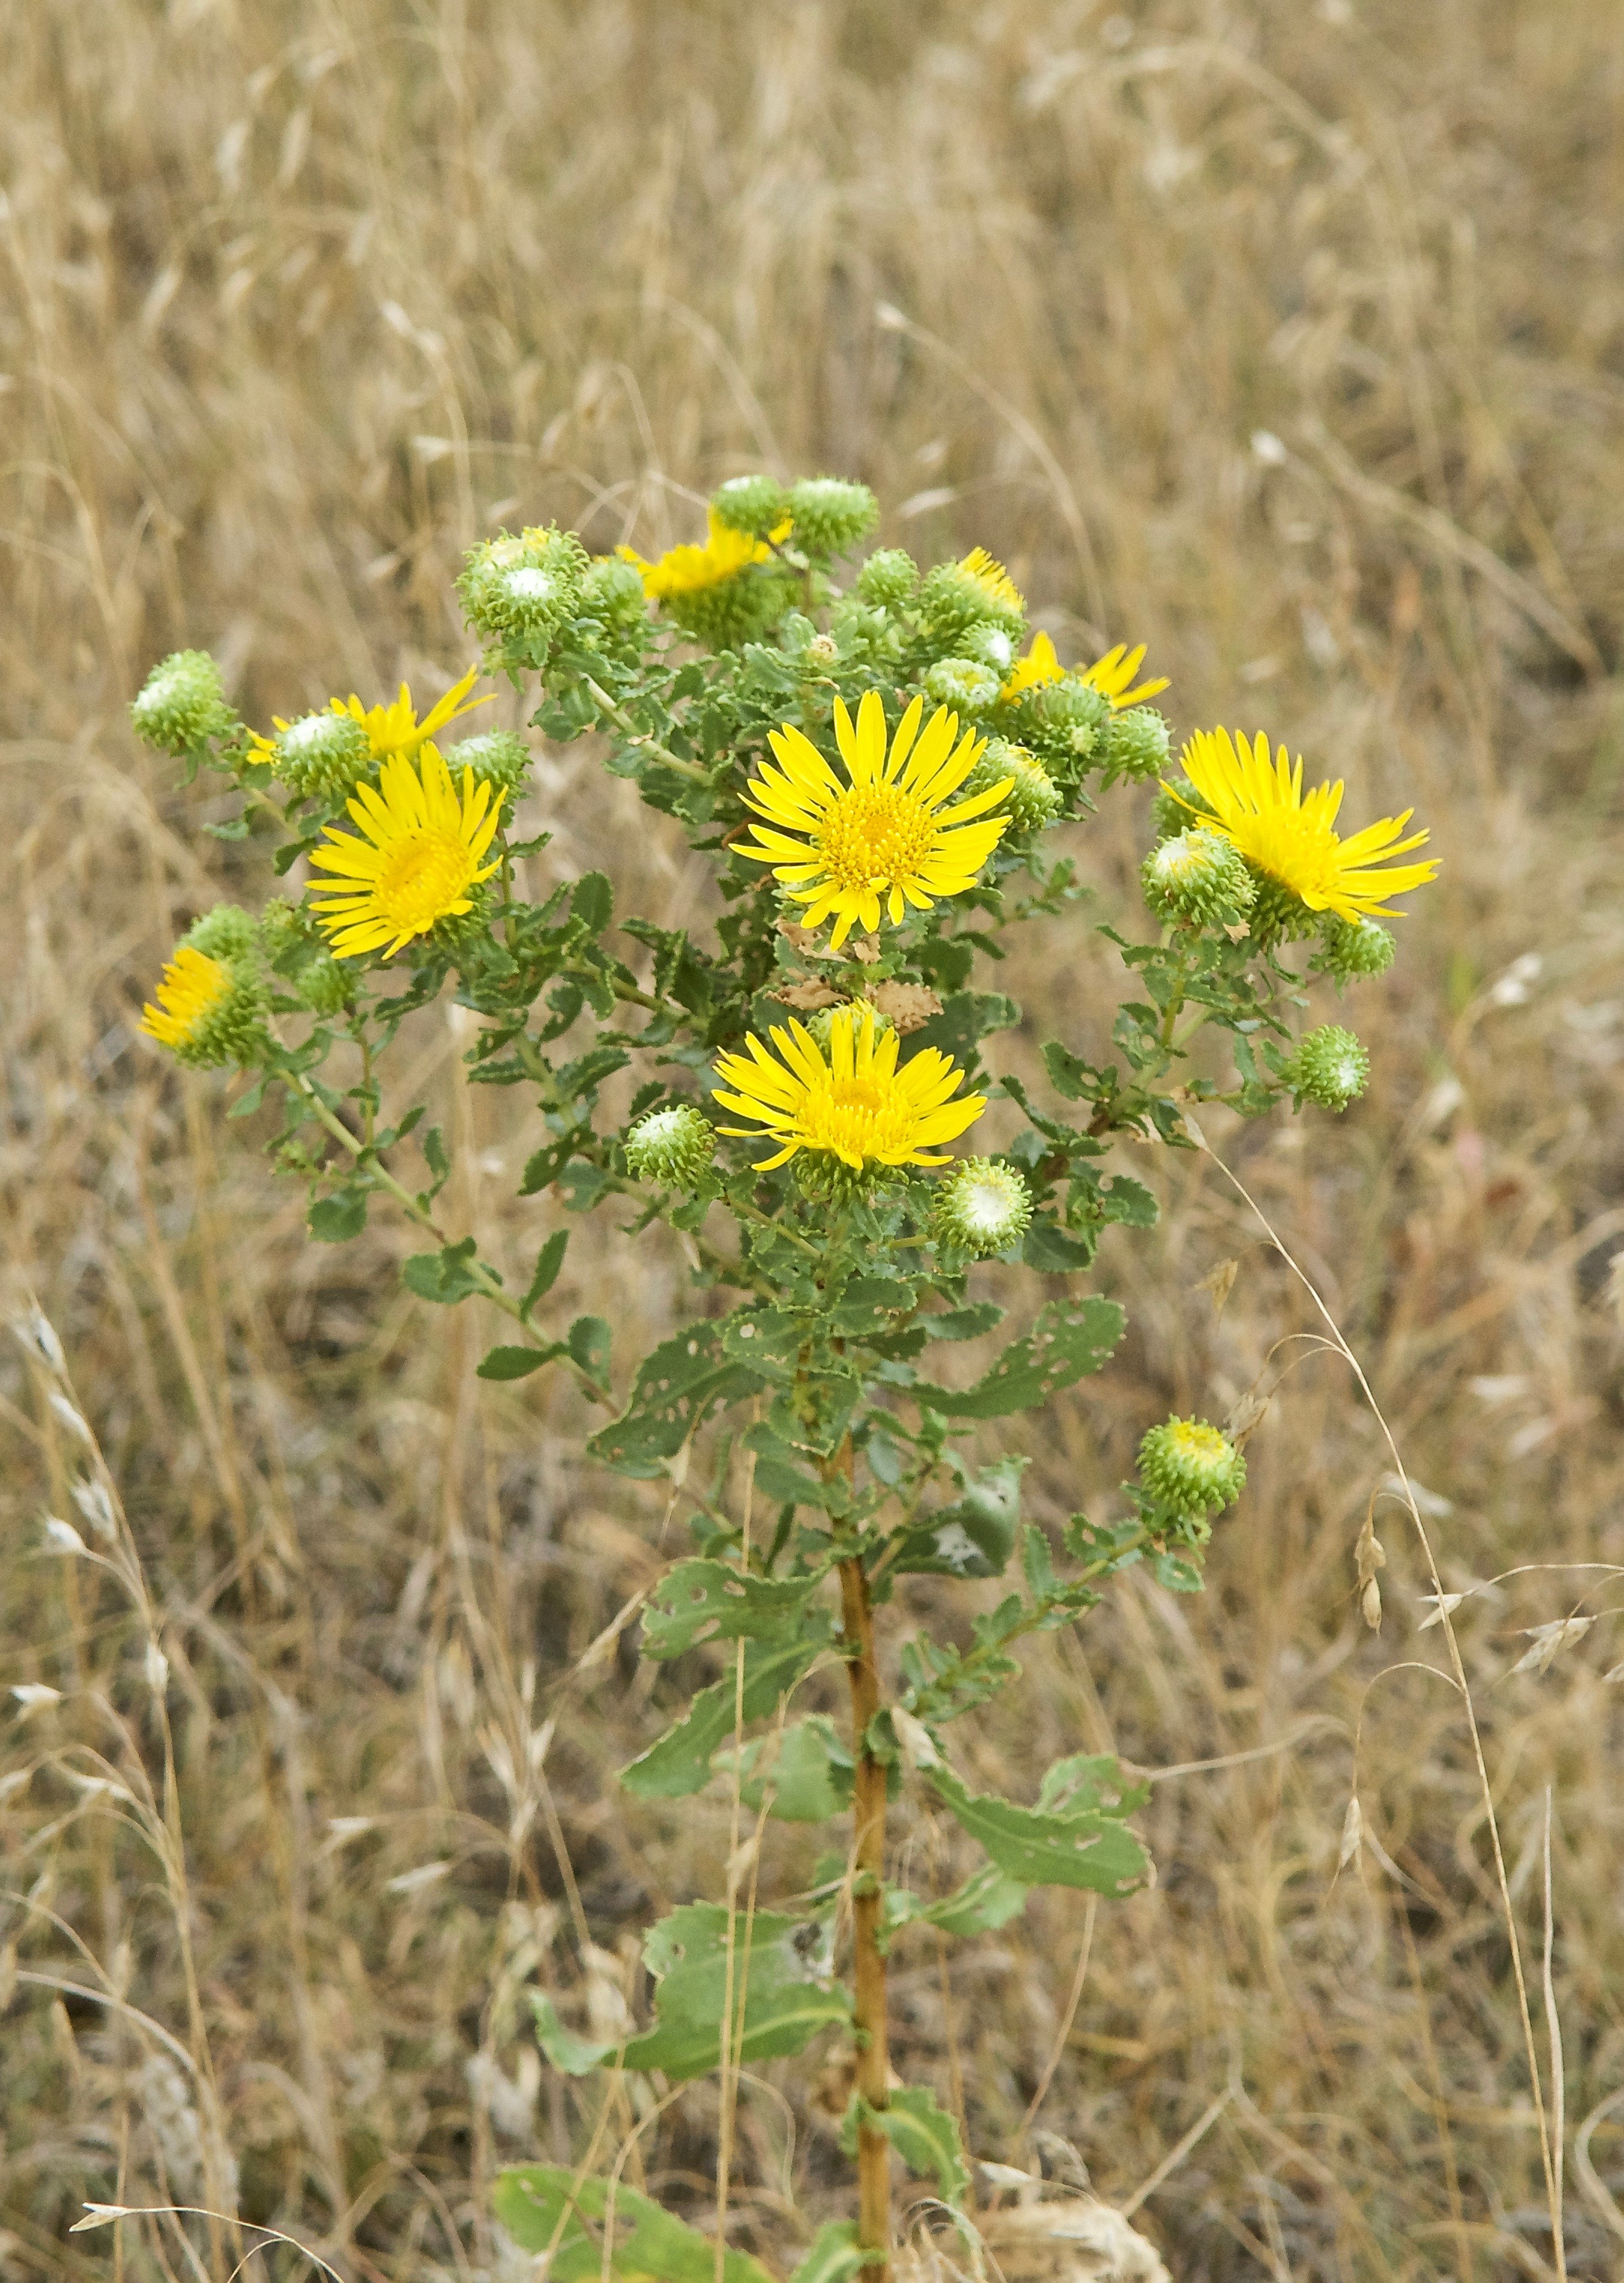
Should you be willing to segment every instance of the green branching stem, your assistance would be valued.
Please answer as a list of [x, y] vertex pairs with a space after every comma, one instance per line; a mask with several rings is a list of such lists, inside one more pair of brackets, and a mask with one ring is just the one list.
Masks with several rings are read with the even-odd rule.
[[644, 750], [670, 769], [697, 783], [710, 783], [707, 772], [698, 765], [676, 755], [653, 736], [638, 729], [634, 721], [591, 675], [582, 675], [583, 686], [590, 692], [599, 710], [618, 728], [630, 744]]

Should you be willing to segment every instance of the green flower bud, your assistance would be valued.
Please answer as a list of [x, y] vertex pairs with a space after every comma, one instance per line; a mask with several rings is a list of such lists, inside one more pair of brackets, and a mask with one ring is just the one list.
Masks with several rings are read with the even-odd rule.
[[1123, 778], [1137, 781], [1159, 775], [1169, 765], [1169, 735], [1167, 721], [1150, 705], [1136, 705], [1112, 713], [1102, 728], [1099, 741], [1107, 781]]
[[495, 731], [470, 736], [445, 751], [444, 757], [455, 785], [460, 786], [462, 769], [472, 768], [476, 779], [485, 780], [510, 796], [516, 793], [525, 777], [532, 756], [523, 739], [512, 731]]
[[506, 533], [468, 551], [457, 583], [468, 624], [491, 637], [547, 638], [576, 611], [589, 558], [578, 536], [553, 526], [527, 528], [517, 536]]
[[579, 599], [579, 614], [597, 619], [617, 631], [626, 632], [641, 629], [649, 620], [641, 575], [634, 565], [617, 557], [594, 557], [582, 576]]
[[1002, 565], [977, 549], [961, 561], [938, 565], [927, 575], [920, 593], [920, 611], [934, 635], [951, 641], [975, 626], [993, 626], [1017, 642], [1025, 627], [1025, 604]]
[[1068, 674], [1059, 681], [1039, 686], [1024, 697], [1022, 707], [1037, 732], [1082, 759], [1088, 759], [1098, 748], [1101, 729], [1111, 718], [1110, 702], [1092, 685]]
[[237, 717], [225, 699], [219, 666], [207, 652], [184, 650], [168, 656], [154, 668], [130, 706], [130, 718], [137, 735], [148, 744], [182, 759], [190, 755], [210, 739], [228, 736], [237, 725]]
[[1152, 806], [1152, 829], [1159, 839], [1186, 831], [1192, 824], [1213, 814], [1208, 802], [1186, 778], [1178, 777], [1170, 789], [1164, 783], [1160, 786]]
[[298, 796], [332, 800], [346, 797], [369, 770], [372, 759], [369, 736], [365, 725], [346, 712], [329, 710], [304, 715], [276, 732], [272, 746], [271, 765], [277, 776]]
[[1329, 974], [1340, 986], [1352, 980], [1382, 974], [1392, 965], [1396, 948], [1395, 937], [1378, 922], [1364, 916], [1350, 923], [1333, 914], [1325, 915], [1321, 924], [1322, 948], [1310, 963], [1317, 970]]
[[1220, 835], [1193, 826], [1162, 842], [1146, 856], [1140, 873], [1146, 904], [1158, 917], [1170, 923], [1200, 927], [1234, 925], [1245, 916], [1255, 899], [1255, 887], [1244, 861], [1230, 841]]
[[661, 604], [667, 615], [700, 643], [712, 651], [740, 650], [748, 643], [761, 641], [777, 626], [796, 600], [800, 581], [773, 566], [750, 567], [712, 586], [664, 596]]
[[638, 1122], [626, 1139], [625, 1151], [628, 1170], [634, 1177], [665, 1188], [692, 1189], [699, 1182], [711, 1161], [715, 1147], [713, 1129], [701, 1113], [689, 1104], [675, 1104], [649, 1112]]
[[973, 716], [985, 713], [998, 702], [1000, 688], [999, 676], [990, 668], [963, 656], [940, 659], [929, 667], [925, 678], [925, 692], [935, 703]]
[[1138, 1466], [1141, 1479], [1152, 1500], [1185, 1515], [1219, 1510], [1234, 1503], [1245, 1486], [1247, 1472], [1243, 1456], [1227, 1437], [1207, 1422], [1174, 1417], [1147, 1431], [1139, 1445]]
[[1364, 1093], [1369, 1076], [1369, 1056], [1356, 1034], [1338, 1025], [1327, 1025], [1306, 1032], [1281, 1072], [1293, 1092], [1297, 1108], [1305, 1101], [1338, 1113]]
[[901, 608], [912, 600], [919, 587], [921, 575], [914, 559], [905, 550], [897, 549], [877, 549], [863, 565], [856, 580], [853, 591], [865, 602], [890, 611]]
[[789, 1169], [800, 1193], [812, 1203], [839, 1209], [874, 1198], [876, 1190], [896, 1183], [901, 1177], [897, 1170], [869, 1158], [860, 1168], [853, 1168], [832, 1152], [805, 1149], [796, 1154]]
[[989, 668], [998, 676], [1000, 686], [1008, 676], [1014, 658], [1015, 644], [1010, 634], [1001, 626], [983, 623], [968, 627], [960, 639], [960, 648], [964, 657]]
[[788, 502], [795, 543], [812, 555], [832, 555], [844, 552], [867, 536], [878, 522], [879, 508], [874, 493], [864, 484], [825, 477], [799, 481], [790, 490]]
[[781, 484], [768, 474], [741, 475], [724, 482], [711, 497], [711, 504], [719, 520], [730, 529], [762, 541], [779, 529], [791, 512], [789, 498]]
[[1054, 820], [1063, 806], [1063, 795], [1042, 766], [1026, 748], [996, 737], [990, 740], [983, 754], [960, 789], [960, 799], [986, 791], [1007, 778], [1014, 781], [1003, 801], [1019, 832], [1035, 832]]
[[206, 955], [221, 960], [252, 960], [258, 954], [260, 943], [259, 923], [241, 907], [220, 902], [195, 923], [183, 940]]
[[348, 1005], [354, 979], [343, 964], [330, 955], [321, 954], [306, 965], [297, 978], [295, 986], [298, 998], [307, 1009], [321, 1017], [338, 1015]]
[[1005, 1251], [1022, 1238], [1033, 1215], [1030, 1194], [1024, 1180], [1015, 1169], [987, 1157], [973, 1157], [961, 1160], [936, 1189], [932, 1206], [931, 1232], [936, 1243], [984, 1257]]

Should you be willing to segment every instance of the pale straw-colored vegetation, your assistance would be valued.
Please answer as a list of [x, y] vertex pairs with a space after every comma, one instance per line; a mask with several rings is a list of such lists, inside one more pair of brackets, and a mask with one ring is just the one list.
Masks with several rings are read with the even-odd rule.
[[[576, 2021], [613, 2022], [658, 1911], [707, 1890], [727, 1812], [640, 1807], [612, 1771], [656, 1732], [657, 1707], [609, 1626], [684, 1535], [657, 1499], [578, 1456], [584, 1413], [566, 1383], [491, 1388], [471, 1309], [439, 1314], [402, 1294], [395, 1264], [414, 1248], [377, 1212], [340, 1252], [314, 1244], [213, 1079], [183, 1079], [134, 1033], [175, 932], [217, 895], [268, 885], [253, 853], [198, 825], [229, 811], [130, 737], [123, 709], [149, 664], [182, 643], [213, 647], [260, 725], [350, 689], [433, 695], [473, 654], [451, 604], [460, 549], [506, 518], [575, 523], [646, 549], [694, 534], [705, 488], [763, 463], [861, 475], [885, 503], [885, 536], [925, 549], [985, 543], [1037, 601], [1066, 653], [1142, 637], [1179, 724], [1268, 727], [1347, 775], [1363, 815], [1415, 805], [1444, 860], [1402, 930], [1397, 969], [1349, 1004], [1373, 1055], [1369, 1099], [1340, 1122], [1208, 1120], [1208, 1134], [1312, 1281], [1367, 1371], [1417, 1490], [1471, 1682], [1527, 1986], [1543, 2111], [1566, 2157], [1548, 2176], [1480, 1774], [1392, 1454], [1315, 1305], [1211, 1157], [1169, 1162], [1161, 1235], [1106, 1263], [1132, 1314], [1129, 1348], [1107, 1376], [1062, 1400], [1033, 1457], [1041, 1512], [1107, 1501], [1138, 1434], [1170, 1407], [1221, 1417], [1250, 1390], [1271, 1396], [1203, 1599], [1131, 1584], [1076, 1633], [1045, 1640], [1030, 1686], [964, 1747], [1018, 1791], [1032, 1764], [1084, 1745], [1161, 1774], [1144, 1823], [1161, 1867], [1154, 1892], [1101, 1910], [1045, 1890], [1022, 1923], [898, 1980], [905, 2066], [964, 2105], [972, 2147], [1131, 2200], [1193, 2125], [1206, 2129], [1137, 2207], [1179, 2279], [1605, 2278], [1624, 2258], [1624, 48], [1596, 0], [54, 0], [11, 10], [2, 39], [5, 1212], [12, 1304], [37, 1293], [66, 1377], [35, 1350], [0, 1366], [0, 2270], [8, 2279], [230, 2271], [229, 2230], [68, 2235], [84, 2201], [229, 2204], [317, 2245], [346, 2279], [516, 2274], [484, 2217], [494, 2168], [586, 2153], [594, 2112], [540, 2069], [523, 1991], [536, 1982]], [[744, 2089], [731, 2201], [734, 2238], [775, 2263], [791, 2259], [839, 2178], [826, 2093], [798, 2064]], [[576, 751], [537, 761], [538, 866], [634, 885], [636, 908], [691, 910], [699, 886], [627, 797]], [[527, 1146], [518, 1098], [470, 1092], [455, 1077], [460, 1017], [421, 1020], [412, 1048], [462, 1148], [448, 1204], [517, 1260], [561, 1215], [545, 1196], [502, 1216], [486, 1200]], [[625, 1326], [637, 1354], [665, 1325], [682, 1271], [672, 1253], [583, 1229], [556, 1299]], [[1083, 916], [1023, 952], [1023, 994], [1073, 1044], [1097, 1046], [1112, 955]], [[714, 2192], [715, 2092], [691, 2088], [636, 2139], [626, 2172], [706, 2220]], [[1121, 802], [1079, 841], [1105, 914], [1125, 908], [1140, 845]], [[1373, 1492], [1381, 1626], [1364, 1619], [1357, 1554]], [[949, 1835], [927, 1821], [904, 1842], [923, 1877], [948, 1875]]]

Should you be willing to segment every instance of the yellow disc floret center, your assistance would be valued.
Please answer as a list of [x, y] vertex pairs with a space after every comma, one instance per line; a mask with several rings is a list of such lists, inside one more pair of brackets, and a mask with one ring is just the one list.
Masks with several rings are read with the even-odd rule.
[[377, 875], [373, 900], [379, 916], [402, 935], [415, 935], [427, 931], [464, 896], [478, 867], [465, 839], [448, 832], [430, 830], [408, 832], [391, 848]]
[[937, 830], [936, 818], [915, 796], [894, 784], [866, 783], [843, 793], [833, 804], [819, 830], [816, 844], [830, 884], [849, 893], [871, 887], [879, 891], [920, 872], [931, 854]]
[[807, 1146], [829, 1150], [854, 1167], [905, 1148], [916, 1116], [910, 1105], [897, 1102], [895, 1087], [856, 1078], [833, 1079], [827, 1087], [811, 1089], [799, 1123]]
[[1203, 1465], [1208, 1465], [1230, 1457], [1229, 1445], [1218, 1430], [1205, 1422], [1174, 1420], [1169, 1425], [1168, 1440], [1176, 1445], [1179, 1455]]

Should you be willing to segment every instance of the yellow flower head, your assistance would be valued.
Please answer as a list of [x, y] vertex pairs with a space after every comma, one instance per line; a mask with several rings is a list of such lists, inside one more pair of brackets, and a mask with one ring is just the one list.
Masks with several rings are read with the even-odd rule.
[[[1130, 652], [1125, 644], [1119, 644], [1078, 674], [1078, 679], [1107, 697], [1115, 710], [1121, 710], [1153, 697], [1169, 685], [1166, 677], [1151, 680], [1135, 688], [1131, 685], [1143, 661], [1146, 647], [1141, 644]], [[1027, 656], [1017, 661], [1000, 693], [1006, 701], [1065, 677], [1052, 639], [1046, 633], [1037, 633]]]
[[1167, 677], [1155, 678], [1131, 688], [1145, 658], [1146, 646], [1143, 643], [1130, 651], [1126, 644], [1118, 644], [1081, 674], [1079, 679], [1107, 697], [1114, 710], [1123, 710], [1154, 697], [1170, 685]]
[[960, 562], [959, 568], [991, 604], [1023, 616], [1026, 601], [1010, 578], [1005, 566], [978, 546]]
[[804, 924], [813, 929], [835, 916], [831, 947], [839, 948], [854, 925], [876, 932], [883, 908], [897, 924], [909, 904], [921, 909], [970, 886], [1008, 825], [1008, 814], [990, 815], [1014, 783], [1011, 776], [960, 801], [952, 798], [975, 766], [986, 743], [970, 729], [960, 739], [958, 714], [939, 706], [921, 736], [924, 698], [915, 697], [897, 727], [888, 754], [885, 715], [879, 695], [871, 690], [861, 700], [855, 726], [843, 700], [835, 700], [835, 730], [848, 778], [845, 782], [798, 729], [788, 723], [768, 738], [779, 766], [767, 764], [750, 785], [747, 799], [766, 823], [752, 826], [756, 841], [738, 843], [739, 853], [773, 866], [774, 876], [805, 908]]
[[[627, 546], [617, 549], [618, 557], [636, 566], [642, 577], [645, 595], [651, 599], [679, 597], [708, 590], [730, 580], [752, 565], [770, 560], [773, 549], [766, 542], [723, 525], [713, 509], [709, 511], [709, 537], [704, 546], [683, 545], [667, 551], [656, 562], [649, 562]], [[771, 535], [781, 542], [791, 528], [786, 519]]]
[[1436, 861], [1395, 866], [1390, 861], [1424, 845], [1431, 836], [1424, 830], [1400, 838], [1414, 811], [1379, 820], [1345, 840], [1333, 829], [1345, 792], [1342, 782], [1323, 783], [1303, 794], [1303, 761], [1290, 762], [1284, 745], [1270, 761], [1269, 740], [1260, 732], [1254, 741], [1220, 730], [1195, 732], [1180, 756], [1187, 777], [1213, 813], [1198, 821], [1226, 838], [1256, 869], [1280, 883], [1312, 911], [1332, 911], [1346, 921], [1392, 916], [1382, 897], [1403, 893], [1436, 877]]
[[[476, 664], [418, 721], [408, 683], [402, 681], [398, 698], [391, 704], [365, 708], [358, 696], [352, 694], [347, 700], [330, 699], [330, 713], [356, 721], [367, 732], [372, 760], [381, 760], [396, 754], [411, 755], [450, 721], [493, 699], [488, 696], [466, 705], [462, 702], [480, 671]], [[272, 761], [277, 752], [277, 740], [254, 732], [251, 739], [256, 759]], [[280, 717], [273, 717], [275, 729], [283, 734], [298, 725]]]
[[361, 837], [326, 826], [329, 845], [313, 851], [311, 863], [338, 877], [313, 886], [312, 899], [337, 958], [381, 951], [388, 956], [446, 918], [469, 912], [471, 889], [498, 869], [496, 861], [479, 866], [498, 827], [502, 791], [463, 767], [460, 793], [436, 745], [423, 744], [416, 762], [397, 752], [384, 761], [378, 788], [362, 783], [347, 804], [348, 814], [361, 828]]
[[721, 1105], [753, 1121], [753, 1126], [720, 1129], [731, 1136], [774, 1142], [778, 1152], [758, 1165], [762, 1172], [781, 1165], [802, 1150], [828, 1154], [859, 1173], [866, 1165], [937, 1165], [950, 1161], [932, 1149], [961, 1134], [984, 1111], [985, 1097], [975, 1095], [952, 1099], [965, 1073], [948, 1056], [931, 1048], [917, 1052], [897, 1071], [898, 1036], [894, 1029], [878, 1030], [872, 1007], [851, 1005], [837, 1010], [830, 1025], [828, 1063], [806, 1028], [795, 1020], [770, 1032], [778, 1060], [751, 1034], [745, 1055], [723, 1053], [715, 1067], [725, 1086], [712, 1090]]
[[233, 977], [226, 963], [183, 942], [165, 967], [162, 979], [156, 988], [157, 1004], [145, 1003], [139, 1030], [173, 1051], [193, 1046], [199, 1040], [210, 1017], [219, 1013], [233, 993]]
[[367, 729], [374, 760], [414, 754], [451, 721], [493, 699], [488, 696], [464, 705], [462, 701], [480, 671], [477, 664], [438, 701], [419, 722], [407, 682], [402, 682], [398, 698], [392, 704], [364, 708], [358, 696], [352, 694], [346, 702], [335, 698], [330, 702], [333, 713], [346, 713]]

